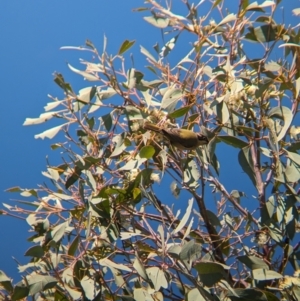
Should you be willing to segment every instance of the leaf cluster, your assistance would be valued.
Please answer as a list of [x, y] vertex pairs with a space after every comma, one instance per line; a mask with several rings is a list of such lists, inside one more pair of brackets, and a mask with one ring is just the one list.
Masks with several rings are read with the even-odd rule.
[[[274, 16], [281, 1], [265, 1], [261, 3], [240, 0], [236, 13], [228, 13], [226, 0], [202, 1], [196, 5], [183, 1], [187, 16], [175, 14], [169, 6], [152, 0], [147, 0], [145, 6], [135, 10], [146, 15], [145, 21], [162, 31], [168, 39], [161, 47], [157, 43], [151, 52], [141, 45], [140, 51], [148, 64], [143, 72], [129, 63], [128, 52], [135, 47], [135, 41], [124, 40], [116, 55], [107, 54], [105, 36], [102, 53], [89, 41], [82, 47], [62, 47], [66, 49], [90, 52], [94, 60], [81, 60], [82, 70], [69, 65], [71, 71], [85, 79], [89, 84], [77, 92], [62, 74], [55, 74], [54, 82], [62, 89], [62, 100], [51, 96], [44, 113], [37, 118], [27, 118], [24, 125], [35, 125], [56, 118], [62, 123], [39, 134], [35, 138], [53, 138], [60, 132], [64, 133], [65, 141], [52, 144], [52, 149], [63, 151], [62, 163], [55, 166], [48, 162], [46, 171], [42, 173], [50, 182], [35, 189], [12, 188], [8, 190], [29, 199], [20, 201], [20, 206], [5, 205], [2, 215], [25, 216], [33, 234], [29, 239], [34, 245], [24, 254], [31, 259], [26, 265], [20, 265], [18, 270], [25, 275], [15, 286], [4, 272], [0, 273], [2, 295], [15, 301], [32, 295], [36, 299], [67, 300], [81, 299], [88, 300], [248, 300], [300, 300], [299, 267], [299, 244], [292, 245], [292, 241], [298, 240], [299, 221], [298, 196], [300, 174], [299, 129], [297, 125], [300, 81], [299, 54], [300, 26], [290, 27], [275, 21]], [[183, 152], [173, 147], [159, 134], [147, 131], [142, 127], [145, 121], [164, 127], [178, 127], [199, 131], [208, 137], [209, 143], [193, 152]], [[227, 155], [234, 164], [239, 164], [253, 190], [251, 206], [245, 200], [245, 193], [237, 187], [230, 192], [220, 180], [221, 165], [216, 150], [225, 146], [229, 149], [238, 151], [238, 157]], [[181, 197], [186, 207], [182, 212], [175, 212], [168, 201], [172, 197]], [[173, 182], [160, 199], [158, 182], [166, 180]], [[181, 45], [181, 39], [191, 42], [184, 49], [185, 55], [175, 53]], [[216, 199], [213, 211], [206, 206]], [[283, 52], [280, 59], [275, 58], [280, 48]], [[230, 175], [233, 186], [238, 175]], [[261, 50], [262, 56], [253, 57]], [[297, 8], [293, 13], [299, 15]]]

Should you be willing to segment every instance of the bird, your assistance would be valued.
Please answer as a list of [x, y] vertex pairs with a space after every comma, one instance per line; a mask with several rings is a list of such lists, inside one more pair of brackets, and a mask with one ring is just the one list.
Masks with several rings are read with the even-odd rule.
[[168, 139], [172, 145], [181, 150], [193, 150], [197, 148], [199, 146], [208, 144], [209, 141], [208, 138], [200, 133], [196, 133], [190, 130], [177, 128], [161, 128], [151, 123], [147, 122], [145, 122], [143, 127], [145, 128], [143, 129], [151, 130], [159, 133]]

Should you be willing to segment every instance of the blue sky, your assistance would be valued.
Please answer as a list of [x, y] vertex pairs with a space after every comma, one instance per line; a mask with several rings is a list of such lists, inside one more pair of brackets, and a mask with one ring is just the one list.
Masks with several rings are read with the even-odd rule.
[[[2, 116], [0, 120], [2, 148], [2, 156], [0, 156], [1, 175], [0, 190], [0, 209], [3, 203], [15, 204], [10, 199], [18, 198], [18, 194], [8, 194], [3, 191], [14, 186], [19, 186], [23, 188], [35, 188], [38, 183], [42, 183], [45, 179], [40, 173], [46, 169], [46, 156], [55, 161], [60, 162], [59, 157], [50, 150], [49, 146], [58, 140], [36, 140], [33, 136], [50, 127], [46, 125], [24, 127], [22, 125], [26, 117], [37, 117], [43, 112], [43, 108], [48, 101], [47, 94], [62, 97], [61, 91], [53, 81], [53, 72], [62, 72], [66, 78], [77, 89], [85, 87], [80, 77], [71, 72], [66, 65], [67, 61], [75, 66], [79, 66], [78, 59], [84, 56], [82, 52], [59, 50], [61, 46], [77, 46], [84, 45], [86, 39], [91, 40], [101, 50], [104, 33], [108, 40], [108, 52], [116, 53], [124, 40], [136, 40], [136, 44], [132, 51], [140, 59], [139, 44], [149, 49], [158, 41], [162, 41], [160, 31], [155, 29], [143, 20], [143, 14], [132, 12], [132, 9], [143, 5], [143, 1], [137, 0], [126, 1], [120, 0], [101, 1], [97, 0], [81, 1], [76, 0], [70, 1], [36, 1], [30, 0], [22, 1], [10, 0], [1, 2], [0, 17], [0, 33], [2, 45], [0, 60]], [[17, 267], [12, 258], [13, 256], [22, 263], [26, 263], [28, 259], [22, 256], [29, 246], [25, 239], [30, 236], [28, 223], [19, 220], [0, 216], [0, 233], [1, 245], [0, 268], [15, 279], [18, 279]], [[223, 170], [229, 169], [233, 174], [235, 169], [242, 173], [231, 160], [227, 160], [225, 147], [219, 155]], [[299, 0], [285, 1], [285, 12], [290, 12], [291, 8], [300, 6]], [[243, 175], [238, 186], [243, 188]], [[143, 60], [140, 67], [144, 68], [147, 63]], [[136, 65], [139, 66], [139, 61], [135, 60]], [[288, 14], [286, 24], [290, 20]], [[250, 187], [244, 187], [246, 191]]]

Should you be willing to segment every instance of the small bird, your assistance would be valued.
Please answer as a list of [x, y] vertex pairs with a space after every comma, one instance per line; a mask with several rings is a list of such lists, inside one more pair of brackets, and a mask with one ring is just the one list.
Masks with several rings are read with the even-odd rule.
[[199, 133], [196, 133], [190, 130], [185, 129], [171, 128], [166, 128], [168, 129], [161, 128], [153, 124], [146, 122], [145, 121], [144, 128], [144, 129], [151, 130], [159, 133], [168, 139], [172, 145], [182, 150], [191, 150], [195, 149], [199, 146], [208, 144], [209, 141], [207, 137]]

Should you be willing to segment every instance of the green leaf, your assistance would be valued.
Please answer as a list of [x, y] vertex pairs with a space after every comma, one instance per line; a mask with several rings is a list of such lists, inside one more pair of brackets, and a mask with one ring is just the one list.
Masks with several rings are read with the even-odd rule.
[[20, 187], [16, 186], [11, 188], [10, 188], [4, 191], [9, 192], [21, 192], [22, 190]]
[[187, 164], [185, 163], [184, 169], [183, 180], [185, 184], [186, 185], [191, 188], [197, 188], [199, 184], [200, 173], [197, 165], [194, 160], [190, 160]]
[[50, 233], [50, 238], [57, 243], [58, 242], [62, 239], [65, 233], [65, 231], [69, 224], [68, 221], [54, 227]]
[[288, 108], [284, 106], [280, 106], [282, 107], [275, 107], [271, 109], [268, 115], [270, 119], [271, 118], [275, 117], [279, 118], [284, 121], [284, 124], [279, 135], [278, 134], [277, 140], [279, 141], [283, 138], [285, 137], [286, 133], [290, 126], [293, 120], [293, 115], [292, 111]]
[[111, 130], [112, 124], [113, 120], [112, 122], [112, 117], [110, 113], [107, 114], [102, 116], [101, 119], [104, 124], [105, 128], [108, 132]]
[[[110, 156], [111, 158], [116, 157], [123, 153], [123, 152], [126, 148], [127, 147], [125, 141], [125, 133], [122, 133], [122, 134], [114, 136], [112, 140], [115, 144], [115, 146], [114, 150]], [[136, 161], [136, 160], [135, 160], [132, 159], [127, 163]]]
[[269, 280], [280, 279], [284, 277], [280, 274], [272, 270], [267, 270], [262, 268], [260, 269], [256, 269], [252, 271], [253, 279], [261, 281]]
[[183, 107], [178, 109], [172, 112], [168, 115], [170, 119], [171, 118], [175, 118], [175, 119], [183, 116], [190, 110], [191, 106], [185, 106]]
[[230, 212], [226, 213], [223, 215], [223, 220], [231, 230], [234, 230], [233, 224], [233, 220], [230, 214]]
[[40, 246], [34, 246], [30, 248], [25, 252], [25, 256], [28, 256], [38, 258], [42, 258], [44, 255], [44, 251], [42, 247]]
[[70, 84], [65, 82], [64, 79], [63, 75], [59, 73], [55, 73], [54, 82], [60, 87], [64, 90], [64, 91], [73, 93], [73, 92], [72, 88]]
[[222, 124], [226, 124], [228, 122], [229, 118], [229, 111], [227, 105], [224, 101], [219, 102], [216, 105], [216, 113], [218, 118], [221, 122]]
[[37, 274], [32, 274], [26, 277], [26, 278], [29, 284], [29, 295], [31, 295], [31, 296], [39, 292], [53, 288], [57, 283], [59, 281], [55, 277]]
[[182, 246], [178, 244], [174, 243], [173, 243], [169, 244], [169, 246], [168, 251], [171, 256], [176, 259], [180, 259], [179, 255], [182, 249]]
[[[267, 291], [263, 291], [263, 292], [267, 299], [267, 301], [280, 301], [277, 296], [272, 293], [273, 292]], [[299, 297], [298, 300], [300, 297], [300, 295]], [[253, 300], [252, 298], [251, 300]]]
[[265, 11], [261, 8], [269, 6], [275, 3], [272, 1], [265, 1], [263, 4], [259, 5], [258, 5], [257, 1], [254, 2], [248, 5], [245, 9], [247, 11], [256, 11], [263, 12]]
[[174, 87], [169, 87], [165, 93], [164, 94], [162, 99], [161, 106], [162, 109], [166, 109], [168, 113], [169, 113], [173, 112], [178, 102], [183, 96], [182, 90]]
[[[243, 288], [239, 289], [234, 289], [233, 292], [229, 291], [227, 293], [227, 297], [230, 298], [231, 301], [249, 301], [253, 300], [258, 301], [278, 301], [278, 299], [267, 299], [266, 296], [262, 290], [258, 289], [246, 289]], [[235, 296], [237, 295], [238, 297]]]
[[210, 300], [210, 301], [214, 300], [210, 293], [203, 288], [201, 287], [197, 287], [199, 288], [194, 288], [188, 291], [186, 300], [189, 301], [205, 301]]
[[[297, 230], [298, 232], [298, 229], [295, 228], [297, 227], [296, 220], [298, 220], [294, 218], [292, 219], [288, 222], [286, 226], [286, 230], [288, 238], [292, 240], [294, 238], [296, 231]], [[293, 247], [291, 246], [289, 246], [289, 250], [293, 251]], [[290, 214], [294, 214], [295, 212], [295, 210], [289, 210], [293, 213]]]
[[277, 33], [278, 31], [277, 26], [269, 24], [268, 25], [264, 25], [254, 28], [249, 27], [249, 33], [246, 34], [244, 38], [263, 43], [274, 41], [277, 37]]
[[269, 232], [270, 235], [272, 239], [276, 242], [280, 244], [282, 242], [283, 238], [282, 231], [279, 230], [276, 225], [272, 224], [268, 226]]
[[249, 144], [244, 141], [240, 139], [233, 136], [218, 136], [217, 139], [221, 141], [226, 143], [227, 144], [236, 148], [242, 149], [243, 148], [247, 146]]
[[144, 17], [144, 20], [148, 22], [154, 26], [160, 28], [165, 28], [167, 27], [169, 23], [169, 20], [170, 19], [157, 16], [154, 14], [155, 15], [151, 16]]
[[107, 90], [102, 90], [98, 89], [96, 95], [97, 96], [99, 100], [103, 100], [108, 99], [117, 94], [117, 91], [116, 93], [115, 89], [109, 87], [109, 88], [105, 89]]
[[159, 158], [162, 164], [162, 175], [163, 175], [165, 170], [168, 159], [168, 156], [166, 150], [162, 149], [159, 153], [157, 157]]
[[142, 80], [141, 80], [140, 84], [144, 86], [145, 88], [150, 89], [155, 89], [162, 85], [163, 83], [164, 85], [164, 81], [159, 79], [155, 79], [150, 81]]
[[86, 175], [86, 181], [87, 183], [95, 193], [96, 189], [97, 191], [97, 184], [92, 173], [88, 170], [86, 170], [82, 172]]
[[280, 160], [276, 160], [275, 163], [275, 170], [274, 179], [279, 182], [282, 183], [286, 184], [287, 181], [286, 180], [284, 176], [284, 172], [285, 168], [281, 161]]
[[114, 262], [107, 258], [104, 258], [99, 260], [99, 264], [102, 266], [111, 267], [119, 270], [123, 270], [127, 272], [132, 272], [132, 270], [130, 268], [123, 264], [118, 264]]
[[296, 8], [292, 10], [293, 14], [297, 16], [299, 16], [300, 14], [300, 8]]
[[74, 171], [71, 175], [67, 180], [65, 184], [65, 188], [67, 189], [77, 181], [80, 177], [82, 170], [80, 167], [76, 166], [75, 167]]
[[127, 285], [127, 283], [120, 272], [116, 269], [112, 267], [109, 267], [114, 277], [115, 283], [117, 286], [118, 287], [123, 289], [125, 293], [125, 295], [129, 295], [131, 291], [130, 292], [130, 288]]
[[0, 270], [0, 285], [11, 294], [13, 293], [13, 291], [12, 280], [9, 278], [7, 276], [4, 272]]
[[241, 191], [235, 190], [234, 190], [230, 192], [230, 196], [234, 197], [240, 204], [240, 197], [244, 197], [245, 195], [245, 193]]
[[[291, 138], [297, 140], [298, 140], [298, 136], [300, 132], [300, 128], [299, 126], [295, 126], [293, 124], [290, 128], [289, 133]], [[300, 143], [298, 142], [294, 143], [293, 142], [292, 146], [287, 147], [289, 148], [287, 149], [292, 150], [293, 145], [294, 145], [295, 143], [298, 148], [296, 149], [299, 149], [299, 145]], [[300, 77], [299, 78], [300, 80]]]
[[296, 300], [300, 300], [300, 290], [299, 286], [295, 285], [293, 285], [292, 289], [293, 295], [294, 295]]
[[263, 269], [268, 270], [269, 268], [267, 264], [261, 259], [255, 256], [248, 256], [244, 255], [242, 256], [238, 256], [237, 259], [244, 264], [251, 270], [259, 269]]
[[[140, 162], [139, 160], [131, 159], [121, 167], [117, 170], [121, 171], [124, 170], [124, 171], [128, 171], [131, 170], [136, 169], [140, 166]], [[144, 159], [145, 161], [147, 160], [145, 159]]]
[[231, 13], [224, 17], [224, 18], [220, 23], [219, 22], [217, 26], [220, 26], [225, 24], [229, 22], [235, 21], [237, 19], [236, 14]]
[[[207, 149], [207, 152], [209, 160], [215, 169], [218, 174], [218, 162], [215, 153], [216, 145], [217, 141], [217, 137], [213, 137], [209, 142], [206, 149]], [[208, 137], [209, 139], [209, 136]]]
[[278, 223], [281, 224], [284, 218], [285, 213], [286, 209], [285, 203], [283, 201], [281, 197], [278, 197], [278, 205], [276, 209], [276, 215]]
[[187, 269], [190, 270], [194, 262], [194, 261], [198, 260], [201, 256], [202, 249], [202, 245], [198, 243], [195, 243], [195, 240], [190, 240], [189, 242], [183, 245], [181, 250], [179, 254], [179, 258], [183, 261]]
[[[71, 268], [66, 268], [63, 272], [62, 276], [64, 283], [68, 283], [69, 285], [68, 285], [65, 285], [66, 292], [68, 296], [67, 299], [69, 298], [69, 294], [72, 299], [72, 300], [76, 300], [80, 299], [81, 296], [82, 298], [82, 291], [78, 291], [74, 282], [77, 281], [76, 282], [77, 285], [80, 285], [80, 283], [75, 277], [74, 279], [73, 276], [73, 267]], [[56, 300], [54, 301], [66, 301], [65, 297], [63, 300], [59, 299], [59, 300], [54, 299]], [[70, 284], [73, 287], [75, 288], [72, 288], [69, 286]], [[56, 293], [59, 291], [60, 290], [56, 290]], [[56, 294], [55, 293], [55, 296], [56, 298]], [[75, 281], [74, 280], [75, 279]]]
[[17, 283], [15, 287], [11, 298], [12, 298], [13, 301], [19, 300], [25, 298], [29, 295], [29, 287], [27, 286], [21, 281], [22, 282]]
[[135, 287], [133, 293], [133, 300], [140, 301], [145, 301], [154, 300], [153, 297], [154, 297], [152, 293], [152, 296], [145, 287], [139, 288], [141, 287]]
[[160, 268], [156, 267], [150, 267], [146, 269], [146, 274], [147, 272], [148, 277], [152, 282], [152, 283], [154, 286], [155, 291], [159, 291], [161, 287], [167, 289], [168, 287], [168, 282], [163, 271]]
[[83, 289], [84, 295], [87, 300], [94, 300], [98, 299], [96, 297], [100, 291], [100, 288], [96, 283], [90, 276], [86, 275], [81, 279], [80, 284], [81, 288]]
[[154, 67], [150, 66], [146, 66], [146, 68], [154, 74], [157, 75], [157, 73]]
[[177, 227], [173, 230], [173, 234], [175, 234], [182, 230], [183, 228], [186, 224], [191, 214], [192, 210], [193, 203], [193, 199], [191, 199], [188, 201], [188, 205], [185, 213], [183, 217], [180, 221], [180, 222]]
[[[151, 53], [150, 55], [150, 52], [142, 46], [140, 46], [140, 49], [141, 53], [145, 55], [150, 61], [157, 62], [157, 61], [152, 55]], [[155, 75], [156, 73], [155, 68], [154, 70], [152, 66], [147, 67], [152, 69], [150, 69]]]
[[216, 227], [217, 226], [221, 228], [222, 227], [221, 223], [219, 219], [212, 211], [208, 210], [206, 210], [207, 216], [209, 220], [212, 224], [212, 225]]
[[211, 165], [214, 169], [217, 175], [219, 176], [220, 164], [218, 160], [216, 155], [214, 154], [212, 158], [210, 164], [211, 162]]
[[194, 217], [192, 217], [190, 221], [188, 226], [186, 228], [184, 233], [183, 240], [187, 239], [185, 238], [187, 237], [191, 237], [189, 236], [194, 222]]
[[132, 191], [133, 198], [135, 201], [139, 201], [141, 199], [142, 195], [141, 190], [139, 188], [135, 187]]
[[[109, 204], [108, 200], [104, 199], [93, 198], [89, 203], [90, 207], [88, 216], [87, 217], [87, 232], [89, 232], [90, 226], [92, 222], [93, 216], [97, 216], [102, 218], [103, 219], [108, 219], [112, 216], [110, 216], [110, 211]], [[112, 191], [106, 191], [107, 194], [115, 194], [113, 193], [119, 194], [119, 195], [123, 193], [123, 191], [114, 190]], [[110, 190], [110, 188], [106, 188], [106, 190]]]
[[144, 168], [144, 169], [140, 171], [136, 178], [134, 182], [134, 187], [141, 187], [141, 185], [146, 187], [152, 183], [151, 176], [153, 172], [153, 169], [149, 168]]
[[195, 269], [196, 269], [200, 278], [200, 281], [203, 282], [204, 286], [206, 286], [211, 287], [217, 283], [222, 279], [225, 279], [226, 274], [225, 271], [224, 266], [227, 270], [228, 269], [230, 268], [214, 262], [200, 262], [195, 265]]
[[254, 132], [259, 133], [259, 131], [251, 127], [244, 126], [240, 125], [235, 125], [235, 126], [238, 131], [245, 132], [248, 134], [250, 134]]
[[273, 158], [273, 155], [271, 150], [263, 147], [259, 147], [259, 149], [261, 152], [261, 153], [270, 158]]
[[77, 260], [75, 263], [73, 270], [74, 271], [70, 270], [67, 269], [67, 271], [71, 272], [71, 275], [73, 275], [73, 280], [79, 284], [79, 281], [85, 276], [86, 272], [86, 268], [85, 263], [81, 260]]
[[120, 235], [120, 239], [122, 240], [126, 240], [136, 236], [140, 236], [143, 234], [138, 230], [135, 231], [137, 232], [121, 232]]
[[32, 189], [25, 189], [19, 194], [25, 197], [29, 197], [32, 196], [37, 197], [37, 193], [36, 190]]
[[[222, 0], [215, 0], [213, 4], [213, 7], [211, 8], [214, 8], [219, 5]], [[189, 299], [189, 301], [190, 301], [190, 300]]]
[[299, 167], [300, 165], [300, 155], [298, 153], [294, 152], [290, 152], [286, 150], [287, 157], [297, 164]]
[[91, 102], [91, 101], [94, 97], [96, 93], [96, 87], [87, 87], [80, 90], [79, 89], [79, 93], [76, 99], [82, 102], [87, 103], [87, 104]]
[[174, 37], [170, 40], [163, 46], [161, 51], [160, 54], [161, 56], [165, 58], [173, 49], [175, 46], [176, 42], [178, 38], [178, 35]]
[[141, 81], [144, 75], [139, 71], [135, 70], [134, 68], [130, 68], [127, 72], [127, 82], [125, 83], [124, 84], [125, 87], [129, 89], [135, 88]]
[[48, 195], [51, 196], [53, 198], [59, 198], [57, 199], [62, 200], [69, 201], [67, 200], [72, 200], [75, 198], [71, 195], [64, 194], [62, 193], [54, 192]]
[[125, 113], [128, 119], [131, 120], [143, 120], [147, 118], [147, 115], [141, 110], [135, 107], [131, 106], [126, 106], [125, 109]]
[[121, 55], [131, 48], [135, 43], [135, 40], [129, 41], [130, 40], [125, 40], [122, 44], [118, 52], [119, 55]]
[[290, 162], [289, 164], [288, 162], [286, 168], [284, 172], [286, 178], [288, 182], [295, 183], [300, 179], [300, 166], [295, 164], [293, 163], [295, 162]]
[[155, 101], [152, 100], [152, 96], [150, 92], [147, 90], [145, 91], [141, 91], [142, 94], [145, 102], [146, 102], [148, 109], [151, 105], [155, 105]]
[[262, 120], [264, 121], [263, 122], [264, 126], [268, 128], [269, 130], [269, 140], [270, 146], [273, 152], [277, 154], [279, 149], [277, 135], [276, 136], [275, 122], [270, 118], [266, 118]]
[[34, 136], [35, 139], [41, 138], [42, 139], [48, 138], [51, 139], [55, 137], [59, 132], [64, 127], [70, 124], [70, 122], [54, 127], [43, 132]]
[[61, 111], [54, 111], [48, 112], [41, 114], [40, 115], [38, 118], [26, 118], [24, 124], [23, 122], [23, 126], [32, 125], [40, 124], [46, 122], [50, 120], [54, 117], [56, 116], [64, 110], [59, 110]]
[[149, 145], [150, 146], [146, 146], [142, 147], [142, 148], [139, 153], [140, 157], [143, 158], [149, 159], [152, 158], [155, 153], [155, 148], [153, 146]]
[[80, 236], [78, 234], [74, 239], [70, 245], [68, 249], [68, 255], [70, 256], [74, 256], [77, 250], [79, 243]]
[[71, 71], [73, 71], [73, 72], [82, 76], [87, 80], [90, 81], [99, 81], [100, 79], [99, 77], [94, 75], [91, 73], [84, 71], [79, 70], [75, 68], [69, 64], [67, 64]]
[[276, 206], [274, 196], [270, 196], [267, 201], [266, 203], [266, 207], [268, 214], [268, 215], [270, 219], [273, 215], [276, 209]]
[[133, 266], [134, 268], [137, 272], [143, 279], [147, 281], [148, 280], [148, 276], [146, 272], [146, 270], [144, 266], [140, 260], [136, 257], [133, 263]]
[[56, 182], [58, 182], [60, 178], [59, 172], [56, 169], [52, 168], [47, 168], [47, 170], [48, 172], [46, 176], [55, 181]]

